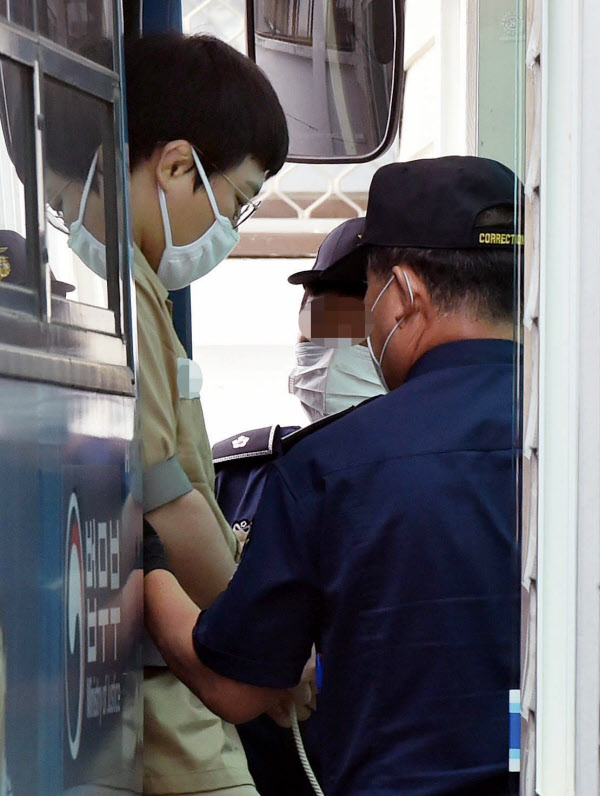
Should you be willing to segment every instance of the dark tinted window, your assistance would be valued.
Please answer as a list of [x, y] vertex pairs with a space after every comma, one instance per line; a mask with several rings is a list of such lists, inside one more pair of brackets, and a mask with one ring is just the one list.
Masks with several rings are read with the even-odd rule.
[[33, 17], [32, 0], [0, 0], [0, 17], [5, 17], [10, 21], [28, 28], [33, 28]]
[[31, 103], [27, 101], [31, 93], [31, 71], [7, 59], [0, 58], [0, 114], [2, 133], [0, 137], [0, 173], [2, 177], [0, 209], [0, 285], [2, 289], [1, 304], [20, 311], [35, 311], [36, 303], [33, 290], [37, 291], [38, 271], [33, 261], [33, 252], [26, 242], [27, 235], [26, 196], [25, 190], [27, 162], [33, 162], [33, 147], [32, 134], [33, 120]]
[[112, 68], [113, 64], [113, 24], [114, 4], [112, 0], [39, 0], [39, 32], [51, 40], [100, 64]]
[[104, 166], [104, 146], [111, 146], [112, 117], [109, 105], [96, 98], [50, 79], [45, 79], [45, 181], [48, 228], [47, 236], [50, 267], [56, 279], [67, 285], [65, 298], [108, 309], [106, 273], [106, 232]]

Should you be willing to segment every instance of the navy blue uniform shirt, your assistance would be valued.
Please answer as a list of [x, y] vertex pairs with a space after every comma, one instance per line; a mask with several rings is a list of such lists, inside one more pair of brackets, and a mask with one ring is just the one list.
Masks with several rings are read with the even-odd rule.
[[473, 340], [446, 344], [429, 351], [414, 365], [405, 384], [302, 440], [272, 466], [245, 555], [227, 590], [201, 616], [194, 630], [195, 651], [206, 665], [228, 678], [261, 686], [288, 687], [297, 682], [314, 640], [323, 657], [323, 684], [318, 706], [322, 739], [323, 787], [328, 796], [420, 795], [502, 793], [508, 755], [508, 692], [518, 679], [518, 571], [515, 566], [516, 508], [515, 450], [512, 395], [515, 346], [506, 340]]
[[[215, 495], [224, 515], [233, 529], [250, 533], [255, 516], [269, 471], [273, 463], [283, 452], [282, 439], [299, 428], [275, 425], [240, 433], [216, 443], [212, 449], [215, 472]], [[253, 720], [237, 726], [238, 734], [244, 747], [249, 769], [258, 791], [263, 796], [315, 796], [299, 758], [291, 730], [280, 727], [266, 714]], [[305, 745], [307, 741], [307, 729], [311, 722], [304, 721], [302, 725]], [[310, 760], [315, 768], [314, 751]]]
[[299, 428], [296, 426], [286, 427], [274, 426], [246, 431], [215, 444], [212, 449], [215, 472], [215, 496], [227, 520], [234, 530], [250, 531], [271, 465], [282, 453], [282, 439]]

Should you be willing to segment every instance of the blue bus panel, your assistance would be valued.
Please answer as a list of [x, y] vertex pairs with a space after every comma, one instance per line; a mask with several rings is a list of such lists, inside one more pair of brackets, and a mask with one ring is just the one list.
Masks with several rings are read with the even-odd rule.
[[105, 787], [116, 786], [125, 792], [141, 792], [141, 630], [142, 590], [140, 514], [135, 483], [134, 398], [74, 390], [41, 383], [0, 379], [0, 402], [3, 408], [0, 429], [0, 459], [3, 475], [3, 498], [0, 504], [2, 555], [0, 559], [0, 623], [5, 641], [0, 667], [6, 674], [5, 723], [5, 770], [14, 794], [102, 794]]

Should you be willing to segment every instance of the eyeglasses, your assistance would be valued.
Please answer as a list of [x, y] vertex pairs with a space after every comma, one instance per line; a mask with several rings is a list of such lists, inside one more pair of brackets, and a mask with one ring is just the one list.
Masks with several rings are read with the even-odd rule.
[[243, 223], [249, 219], [258, 209], [261, 203], [260, 199], [256, 201], [251, 200], [248, 196], [237, 187], [233, 181], [228, 178], [226, 174], [217, 169], [215, 169], [235, 190], [242, 198], [246, 200], [245, 203], [240, 203], [237, 194], [236, 201], [238, 204], [232, 219], [232, 225], [235, 230]]
[[[199, 158], [203, 159], [211, 165], [212, 169], [226, 180], [234, 189], [236, 193], [236, 202], [238, 203], [231, 222], [234, 229], [237, 229], [243, 223], [249, 219], [258, 209], [261, 203], [261, 200], [252, 200], [223, 172], [215, 166], [212, 162], [208, 161], [196, 147], [194, 147]], [[245, 201], [244, 204], [238, 200], [240, 195]]]

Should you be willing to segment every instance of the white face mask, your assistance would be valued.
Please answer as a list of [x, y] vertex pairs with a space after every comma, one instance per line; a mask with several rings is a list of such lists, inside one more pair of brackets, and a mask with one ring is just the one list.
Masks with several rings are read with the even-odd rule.
[[172, 241], [172, 236], [165, 195], [162, 187], [158, 185], [158, 195], [164, 230], [166, 245], [159, 264], [157, 275], [168, 290], [177, 290], [185, 287], [208, 273], [228, 256], [239, 241], [239, 233], [233, 228], [231, 220], [220, 213], [211, 186], [204, 169], [193, 147], [192, 154], [215, 216], [215, 220], [209, 229], [197, 240], [182, 246], [175, 246]]
[[[384, 355], [390, 341], [394, 333], [401, 325], [405, 319], [403, 315], [393, 327], [389, 333], [383, 345], [379, 359], [375, 354], [372, 345], [371, 334], [367, 339], [367, 347], [375, 369], [386, 392], [389, 392], [389, 388], [382, 370], [382, 364]], [[371, 308], [372, 314], [377, 304], [395, 277], [392, 275], [378, 295]], [[414, 305], [414, 296], [411, 284], [405, 271], [403, 273], [411, 299], [411, 305]]]
[[310, 341], [296, 344], [296, 354], [297, 364], [289, 376], [289, 392], [298, 397], [311, 422], [341, 411], [360, 403], [368, 398], [383, 394], [384, 390], [373, 365], [368, 349], [360, 345], [344, 348], [325, 348]]
[[106, 250], [105, 245], [96, 239], [83, 224], [85, 209], [91, 186], [92, 181], [98, 158], [98, 153], [95, 153], [84, 187], [80, 203], [79, 214], [77, 220], [71, 224], [69, 231], [68, 245], [84, 264], [100, 277], [106, 280]]

